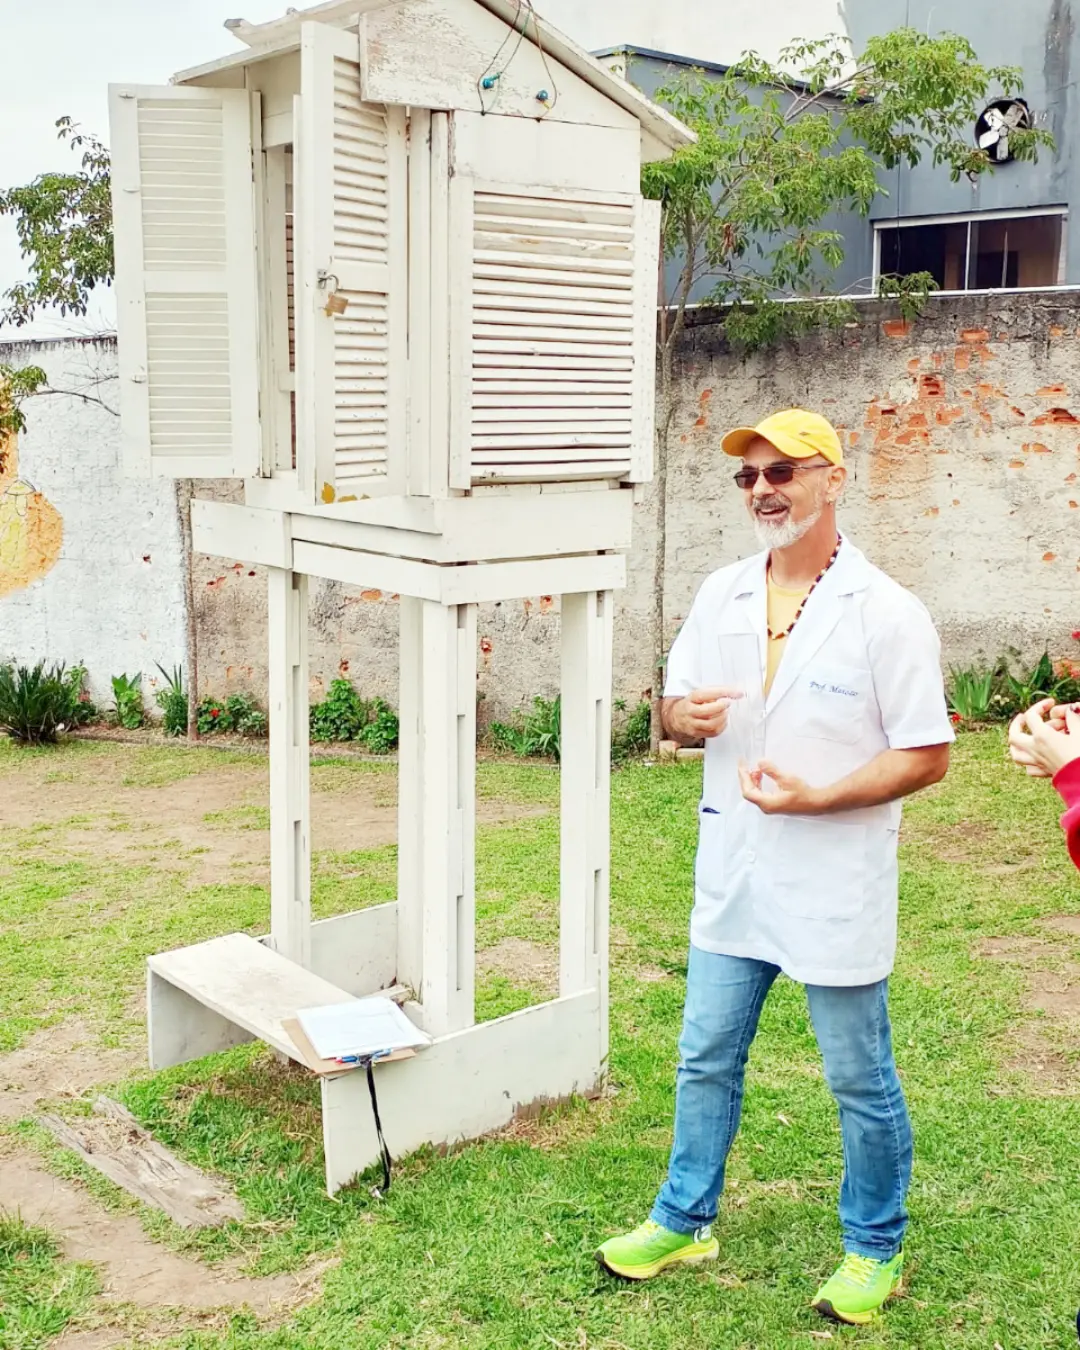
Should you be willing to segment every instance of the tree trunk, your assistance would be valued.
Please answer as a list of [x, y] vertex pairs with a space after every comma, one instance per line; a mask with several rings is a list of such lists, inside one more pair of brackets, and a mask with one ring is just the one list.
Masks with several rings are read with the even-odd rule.
[[187, 739], [194, 742], [200, 739], [198, 727], [198, 652], [191, 519], [191, 503], [194, 493], [194, 481], [182, 480], [177, 482], [177, 506], [181, 535], [186, 637]]
[[673, 413], [672, 365], [674, 360], [671, 345], [667, 340], [660, 351], [655, 450], [654, 482], [656, 498], [654, 563], [651, 620], [652, 658], [652, 687], [650, 737], [650, 753], [656, 757], [663, 734], [661, 714], [664, 684], [666, 655], [665, 636], [665, 585], [666, 575], [668, 466], [670, 431]]

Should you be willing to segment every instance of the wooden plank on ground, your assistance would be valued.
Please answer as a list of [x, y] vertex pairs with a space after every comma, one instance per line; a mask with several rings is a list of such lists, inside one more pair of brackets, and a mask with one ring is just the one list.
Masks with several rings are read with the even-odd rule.
[[161, 1210], [183, 1228], [209, 1227], [244, 1218], [244, 1208], [226, 1186], [182, 1161], [155, 1141], [128, 1111], [108, 1098], [99, 1097], [94, 1104], [96, 1116], [68, 1122], [55, 1115], [43, 1115], [37, 1119], [63, 1144], [101, 1174], [145, 1204]]

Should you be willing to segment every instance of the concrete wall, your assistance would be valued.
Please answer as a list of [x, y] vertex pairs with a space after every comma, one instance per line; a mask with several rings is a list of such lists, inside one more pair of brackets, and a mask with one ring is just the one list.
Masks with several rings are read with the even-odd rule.
[[[741, 360], [731, 356], [705, 314], [687, 334], [678, 363], [683, 408], [676, 424], [669, 532], [673, 552], [667, 589], [672, 623], [684, 615], [697, 585], [712, 566], [754, 550], [753, 536], [717, 441], [725, 428], [755, 422], [766, 411], [793, 404], [817, 408], [841, 427], [849, 448], [851, 476], [842, 512], [843, 526], [872, 560], [925, 600], [939, 625], [948, 663], [997, 657], [1014, 644], [1033, 656], [1047, 643], [1055, 654], [1077, 653], [1071, 638], [1080, 614], [1080, 293], [938, 299], [910, 326], [875, 301], [859, 306], [859, 325]], [[636, 588], [625, 601], [638, 612], [646, 599]]]
[[128, 481], [119, 474], [119, 418], [95, 401], [116, 407], [115, 346], [110, 340], [0, 344], [0, 364], [44, 367], [54, 392], [26, 402], [27, 430], [0, 450], [0, 658], [32, 663], [40, 659], [88, 665], [93, 698], [107, 705], [111, 700], [111, 675], [141, 672], [147, 681], [158, 674], [155, 661], [168, 668], [183, 660], [185, 627], [180, 534], [172, 483]]
[[[743, 359], [732, 356], [706, 313], [697, 316], [679, 351], [680, 411], [675, 423], [669, 509], [667, 601], [671, 637], [709, 571], [757, 549], [739, 494], [731, 483], [732, 465], [718, 450], [722, 431], [793, 403], [818, 408], [841, 427], [849, 447], [851, 478], [843, 513], [844, 527], [871, 558], [927, 602], [942, 632], [947, 663], [995, 659], [1013, 645], [1034, 657], [1047, 643], [1055, 654], [1076, 653], [1069, 636], [1080, 619], [1080, 293], [939, 299], [910, 327], [877, 302], [860, 303], [858, 326]], [[478, 681], [482, 720], [528, 705], [534, 694], [553, 695], [558, 681], [558, 604], [548, 596], [483, 608], [479, 623]], [[397, 603], [385, 595], [321, 582], [313, 586], [311, 647], [314, 694], [342, 669], [364, 689], [396, 700]], [[203, 673], [215, 689], [264, 686], [265, 602], [262, 578], [245, 568], [199, 559], [198, 584]], [[648, 620], [655, 541], [653, 501], [648, 493], [637, 509], [636, 546], [629, 560], [630, 586], [617, 600], [615, 692], [632, 706], [650, 687]]]
[[[697, 313], [679, 352], [680, 407], [674, 431], [669, 514], [668, 618], [671, 637], [704, 577], [713, 569], [757, 549], [719, 441], [724, 430], [793, 403], [818, 408], [840, 425], [849, 448], [851, 480], [843, 511], [843, 526], [872, 559], [924, 598], [941, 629], [947, 663], [995, 658], [1014, 645], [1033, 658], [1046, 643], [1056, 655], [1077, 652], [1069, 636], [1080, 620], [1080, 292], [940, 298], [911, 326], [874, 301], [859, 305], [857, 326], [746, 358], [732, 356], [708, 314]], [[62, 549], [43, 576], [0, 597], [0, 657], [86, 660], [99, 693], [113, 674], [183, 661], [184, 627], [179, 540], [171, 485], [125, 481], [119, 474], [117, 419], [65, 397], [32, 402], [19, 471], [63, 517]], [[237, 560], [196, 557], [194, 562], [203, 692], [250, 690], [263, 700], [266, 686], [265, 577]], [[311, 663], [313, 697], [343, 672], [365, 693], [397, 701], [398, 600], [378, 592], [316, 581], [312, 586]], [[479, 620], [478, 681], [482, 720], [504, 715], [558, 689], [558, 599], [539, 596], [483, 608]], [[616, 623], [616, 693], [633, 706], [650, 684], [648, 621], [653, 563], [654, 507], [648, 492], [637, 508], [637, 535]], [[111, 351], [62, 343], [25, 353], [69, 387], [86, 365], [109, 366]], [[199, 495], [240, 499], [238, 485], [203, 483]], [[0, 513], [10, 481], [0, 478]]]

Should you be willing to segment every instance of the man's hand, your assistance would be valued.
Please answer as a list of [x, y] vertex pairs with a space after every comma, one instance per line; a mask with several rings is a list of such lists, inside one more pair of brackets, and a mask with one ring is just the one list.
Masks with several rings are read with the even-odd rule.
[[[760, 761], [752, 766], [739, 764], [740, 781], [743, 797], [767, 814], [826, 815], [877, 806], [896, 801], [942, 780], [948, 769], [949, 745], [883, 751], [861, 768], [828, 786], [812, 787], [802, 780], [779, 769], [768, 761]], [[764, 791], [763, 780], [767, 777], [776, 785], [776, 791]]]
[[[826, 804], [821, 793], [797, 777], [784, 773], [769, 762], [761, 761], [752, 767], [741, 762], [739, 766], [740, 786], [745, 799], [755, 805], [765, 814], [815, 815], [825, 812]], [[766, 791], [762, 785], [766, 776], [776, 784], [776, 791]]]
[[677, 738], [692, 742], [702, 739], [710, 739], [723, 733], [728, 723], [728, 711], [733, 701], [743, 697], [740, 691], [716, 687], [697, 689], [685, 697], [677, 700], [665, 710], [665, 728]]

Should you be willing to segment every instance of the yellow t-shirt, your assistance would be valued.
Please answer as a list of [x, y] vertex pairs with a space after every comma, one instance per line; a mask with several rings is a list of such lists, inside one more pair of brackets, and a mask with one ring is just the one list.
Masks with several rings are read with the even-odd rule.
[[[767, 604], [768, 626], [771, 633], [784, 634], [795, 618], [799, 608], [812, 587], [806, 586], [795, 589], [786, 589], [775, 584], [770, 573], [767, 579]], [[787, 641], [785, 637], [779, 636], [768, 639], [766, 678], [764, 692], [768, 695], [780, 664]]]

